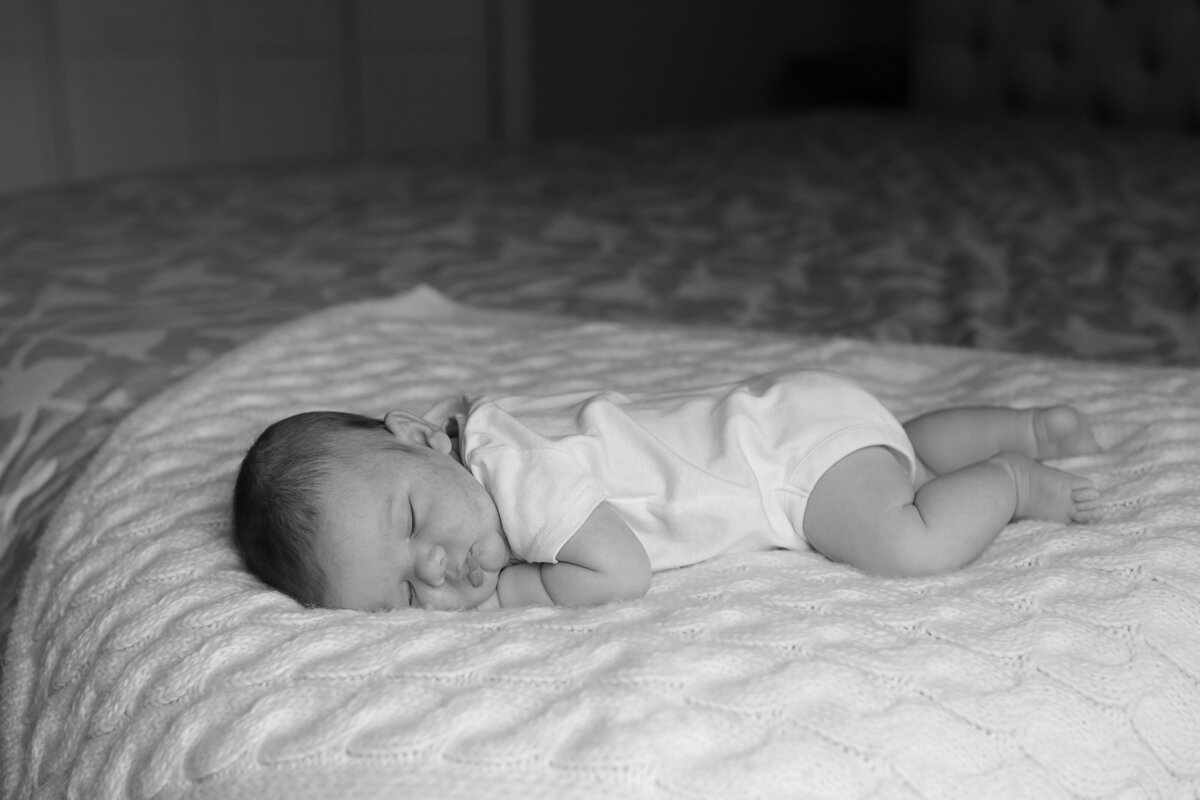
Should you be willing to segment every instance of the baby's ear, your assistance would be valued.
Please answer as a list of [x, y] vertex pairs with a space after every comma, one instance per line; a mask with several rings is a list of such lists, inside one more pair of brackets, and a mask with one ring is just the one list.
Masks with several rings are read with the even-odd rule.
[[384, 416], [385, 427], [402, 444], [419, 447], [428, 447], [447, 455], [451, 452], [451, 441], [444, 431], [425, 419], [409, 412], [400, 410], [392, 410]]

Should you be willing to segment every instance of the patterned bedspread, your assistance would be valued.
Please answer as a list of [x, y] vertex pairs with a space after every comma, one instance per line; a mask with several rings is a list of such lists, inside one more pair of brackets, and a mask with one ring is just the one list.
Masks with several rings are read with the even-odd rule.
[[128, 411], [213, 358], [277, 323], [340, 301], [388, 296], [422, 282], [475, 305], [619, 320], [653, 319], [1182, 366], [1200, 366], [1200, 141], [1028, 123], [973, 125], [943, 119], [842, 114], [762, 121], [711, 129], [387, 162], [302, 164], [130, 176], [0, 198], [0, 588], [5, 630], [17, 584], [49, 515], [82, 467]]
[[[0, 702], [0, 753], [5, 797], [293, 800], [297, 798], [512, 798], [954, 800], [1178, 800], [1200, 796], [1200, 406], [1200, 372], [734, 330], [537, 317], [452, 304], [428, 289], [306, 316], [215, 360], [125, 418], [66, 497], [43, 536], [15, 617]], [[924, 579], [875, 578], [801, 550], [733, 554], [655, 575], [646, 598], [592, 607], [379, 613], [303, 609], [247, 574], [230, 542], [228, 506], [237, 463], [258, 430], [281, 415], [322, 406], [379, 414], [391, 407], [419, 409], [464, 387], [495, 395], [611, 388], [630, 394], [707, 385], [783, 367], [828, 369], [858, 380], [902, 419], [938, 406], [985, 403], [1045, 405], [1070, 400], [1091, 416], [1103, 452], [1056, 463], [1093, 480], [1101, 493], [1100, 520], [1079, 525], [1026, 521], [1010, 525], [970, 568]]]

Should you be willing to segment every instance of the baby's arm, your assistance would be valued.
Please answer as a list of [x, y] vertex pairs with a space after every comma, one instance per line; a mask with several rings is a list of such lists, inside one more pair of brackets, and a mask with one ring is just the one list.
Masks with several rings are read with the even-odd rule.
[[500, 572], [497, 592], [501, 606], [550, 605], [590, 605], [642, 597], [648, 589], [651, 575], [650, 563], [644, 548], [628, 525], [608, 503], [602, 502], [561, 549], [556, 564], [523, 563], [511, 565]]

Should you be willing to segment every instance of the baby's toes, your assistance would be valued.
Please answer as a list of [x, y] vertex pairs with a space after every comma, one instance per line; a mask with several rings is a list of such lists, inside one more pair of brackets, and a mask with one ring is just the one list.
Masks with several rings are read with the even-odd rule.
[[1090, 483], [1076, 487], [1072, 490], [1071, 497], [1072, 502], [1070, 516], [1073, 522], [1080, 523], [1087, 523], [1097, 521], [1100, 515], [1099, 491]]

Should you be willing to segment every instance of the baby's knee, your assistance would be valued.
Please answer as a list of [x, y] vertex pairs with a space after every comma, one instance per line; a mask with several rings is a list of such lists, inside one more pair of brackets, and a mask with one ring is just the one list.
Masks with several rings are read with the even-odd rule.
[[941, 546], [937, 537], [932, 535], [916, 504], [908, 504], [883, 510], [879, 513], [873, 524], [864, 527], [861, 534], [865, 541], [862, 551], [849, 563], [859, 569], [873, 575], [904, 578], [923, 577], [951, 572], [964, 566], [956, 552], [951, 548]]
[[871, 567], [863, 569], [877, 575], [911, 578], [932, 576], [957, 571], [968, 562], [956, 548], [946, 546], [930, 529], [916, 506], [910, 505], [890, 517], [878, 551]]

